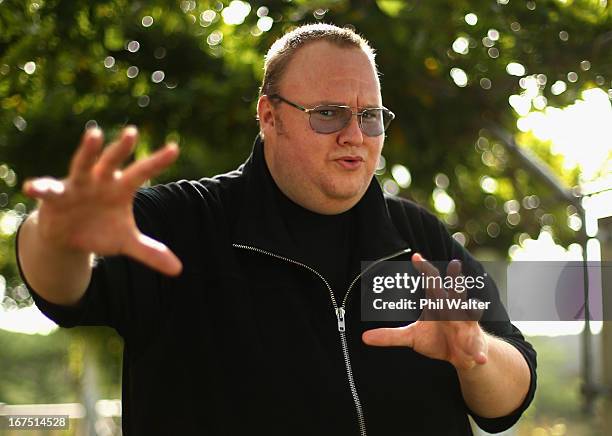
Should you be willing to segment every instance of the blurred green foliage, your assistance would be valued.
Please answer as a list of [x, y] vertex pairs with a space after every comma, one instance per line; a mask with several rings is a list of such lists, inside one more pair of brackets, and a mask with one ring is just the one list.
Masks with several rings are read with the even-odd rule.
[[[35, 205], [18, 192], [24, 178], [43, 175], [62, 176], [85, 126], [98, 124], [111, 140], [120, 127], [130, 123], [139, 126], [142, 137], [135, 156], [144, 156], [170, 138], [179, 141], [182, 151], [179, 161], [157, 181], [208, 176], [233, 168], [247, 157], [256, 132], [255, 109], [265, 50], [286, 30], [303, 23], [320, 21], [353, 27], [370, 40], [377, 50], [385, 105], [396, 113], [383, 153], [387, 163], [378, 176], [390, 192], [399, 188], [390, 171], [398, 163], [409, 169], [413, 184], [398, 192], [434, 209], [433, 195], [444, 194], [453, 199], [454, 209], [438, 212], [452, 232], [462, 232], [467, 248], [489, 247], [504, 257], [522, 233], [536, 238], [544, 224], [551, 228], [557, 242], [566, 245], [575, 240], [577, 234], [567, 226], [567, 210], [537, 178], [527, 172], [486, 127], [491, 122], [515, 134], [517, 114], [508, 103], [510, 95], [524, 93], [519, 76], [508, 74], [507, 67], [512, 61], [525, 67], [523, 77], [538, 77], [537, 93], [550, 105], [561, 107], [574, 101], [583, 89], [612, 86], [612, 9], [606, 0], [493, 1], [419, 0], [274, 0], [263, 2], [194, 1], [60, 0], [0, 0], [0, 166], [0, 274], [6, 278], [9, 295], [19, 284], [12, 254], [15, 223]], [[568, 187], [578, 184], [578, 170], [562, 171], [560, 158], [531, 134], [522, 134], [519, 139], [545, 161]], [[520, 220], [510, 220], [504, 206], [510, 200], [519, 205]], [[558, 95], [551, 92], [551, 85], [561, 79], [568, 89]], [[489, 193], [482, 191], [484, 177], [494, 180], [496, 189]], [[31, 300], [15, 298], [17, 306], [29, 304]], [[571, 82], [567, 72], [578, 72]]]
[[0, 330], [0, 346], [3, 354], [2, 365], [2, 375], [0, 383], [0, 401], [9, 404], [24, 404], [42, 402], [66, 402], [76, 400], [72, 395], [76, 390], [76, 379], [69, 374], [67, 362], [67, 351], [63, 345], [67, 336], [66, 332], [56, 334], [44, 339], [38, 335], [15, 334]]
[[531, 337], [527, 338], [538, 352], [538, 386], [534, 400], [519, 423], [517, 434], [520, 436], [547, 435], [596, 436], [603, 436], [607, 434], [603, 419], [605, 412], [605, 404], [601, 396], [595, 402], [594, 412], [590, 414], [583, 414], [583, 398], [581, 394], [581, 386], [583, 382], [580, 372], [580, 350], [582, 337], [578, 335], [569, 335], [556, 337]]
[[[94, 354], [96, 363], [97, 392], [101, 398], [119, 398], [121, 390], [120, 386], [122, 342], [118, 335], [112, 330], [107, 328], [78, 328], [70, 330], [59, 329], [47, 336], [22, 334], [9, 332], [0, 329], [0, 348], [2, 355], [0, 366], [0, 403], [15, 404], [63, 403], [84, 401], [81, 396], [86, 353]], [[95, 335], [97, 340], [91, 340], [90, 335]]]

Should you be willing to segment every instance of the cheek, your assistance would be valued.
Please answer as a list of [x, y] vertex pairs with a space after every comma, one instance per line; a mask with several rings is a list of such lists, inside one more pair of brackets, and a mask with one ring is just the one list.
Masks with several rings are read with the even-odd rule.
[[295, 184], [303, 184], [310, 180], [318, 178], [325, 171], [321, 164], [316, 160], [316, 156], [310, 150], [305, 147], [299, 147], [294, 143], [288, 142], [280, 160], [281, 167], [280, 169], [288, 183]]
[[374, 143], [370, 148], [370, 153], [368, 165], [368, 169], [372, 171], [373, 173], [378, 165], [382, 150], [383, 146], [382, 140], [381, 142]]
[[311, 135], [305, 136], [302, 141], [291, 143], [291, 159], [298, 167], [309, 173], [326, 171], [326, 167], [328, 160], [328, 153], [331, 148], [329, 144], [317, 141], [317, 138]]

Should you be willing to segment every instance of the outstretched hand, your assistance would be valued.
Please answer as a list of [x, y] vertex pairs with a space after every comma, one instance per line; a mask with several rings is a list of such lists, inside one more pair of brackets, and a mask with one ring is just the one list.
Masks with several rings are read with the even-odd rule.
[[137, 161], [124, 168], [120, 168], [131, 154], [137, 141], [138, 133], [136, 127], [126, 127], [117, 140], [102, 150], [103, 136], [101, 129], [89, 129], [84, 133], [81, 144], [73, 156], [68, 176], [61, 180], [46, 177], [28, 180], [24, 183], [23, 193], [40, 201], [37, 218], [40, 237], [49, 244], [66, 251], [78, 251], [103, 255], [127, 255], [154, 269], [168, 275], [178, 275], [182, 268], [180, 260], [163, 244], [141, 233], [137, 227], [133, 213], [133, 201], [136, 190], [147, 180], [157, 175], [174, 162], [180, 152], [176, 144], [169, 144], [148, 157]]
[[[366, 344], [377, 346], [406, 346], [421, 354], [431, 358], [447, 361], [454, 365], [458, 370], [470, 369], [477, 365], [487, 363], [487, 337], [472, 314], [468, 314], [464, 317], [458, 317], [457, 311], [447, 317], [434, 314], [429, 309], [424, 309], [419, 319], [415, 322], [406, 326], [397, 328], [379, 328], [364, 332], [362, 338]], [[417, 271], [427, 276], [439, 276], [439, 271], [418, 253], [413, 255], [412, 262]], [[428, 288], [425, 295], [429, 298], [435, 298], [466, 299], [466, 292], [460, 293], [452, 290], [447, 291], [437, 288]], [[461, 274], [461, 265], [459, 261], [453, 261], [448, 264], [447, 274], [455, 277]]]

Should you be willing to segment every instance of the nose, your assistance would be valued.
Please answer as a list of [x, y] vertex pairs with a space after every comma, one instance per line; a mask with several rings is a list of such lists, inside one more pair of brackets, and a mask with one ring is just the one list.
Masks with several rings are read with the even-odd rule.
[[351, 146], [362, 145], [364, 140], [363, 133], [359, 127], [359, 123], [358, 116], [353, 114], [348, 124], [339, 132], [338, 137], [338, 141], [339, 145], [347, 146]]

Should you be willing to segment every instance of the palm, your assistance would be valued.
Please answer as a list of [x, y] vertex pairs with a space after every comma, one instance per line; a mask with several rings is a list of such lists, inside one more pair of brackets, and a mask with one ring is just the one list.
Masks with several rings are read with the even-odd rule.
[[99, 183], [88, 183], [83, 186], [75, 186], [74, 182], [67, 179], [64, 183], [65, 193], [54, 201], [43, 201], [39, 209], [39, 220], [41, 232], [45, 238], [59, 245], [64, 245], [71, 248], [105, 255], [118, 254], [121, 249], [121, 241], [134, 232], [135, 228], [131, 208], [131, 196], [119, 191], [115, 186], [116, 182], [112, 182], [102, 190]]
[[147, 179], [154, 176], [170, 164], [177, 157], [177, 150], [175, 146], [165, 148], [148, 158], [136, 162], [120, 171], [119, 166], [130, 154], [136, 139], [136, 129], [126, 129], [119, 141], [106, 148], [98, 159], [98, 152], [102, 143], [101, 133], [87, 132], [73, 159], [69, 176], [63, 180], [44, 178], [31, 181], [24, 186], [25, 193], [41, 200], [38, 215], [40, 234], [48, 243], [62, 248], [104, 255], [125, 254], [167, 274], [176, 274], [180, 269], [180, 261], [163, 245], [141, 234], [135, 223], [132, 206], [135, 190]]
[[472, 366], [476, 363], [478, 358], [477, 354], [482, 346], [481, 342], [480, 329], [476, 321], [426, 321], [418, 320], [413, 325], [413, 329], [414, 339], [412, 348], [417, 352], [431, 358], [448, 361], [458, 368], [468, 368]]

